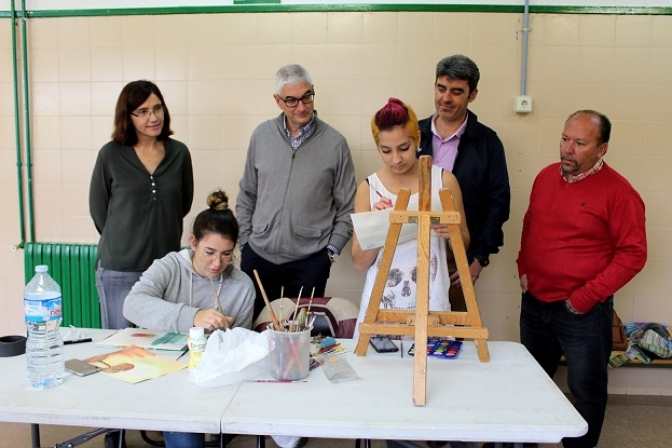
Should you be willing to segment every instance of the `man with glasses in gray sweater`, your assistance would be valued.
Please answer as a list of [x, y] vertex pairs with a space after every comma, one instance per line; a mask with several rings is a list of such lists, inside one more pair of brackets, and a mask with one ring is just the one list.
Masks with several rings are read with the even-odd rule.
[[[291, 64], [280, 68], [276, 74], [275, 102], [282, 111], [278, 117], [261, 123], [251, 135], [244, 173], [239, 185], [236, 208], [237, 216], [240, 225], [241, 269], [254, 279], [253, 270], [257, 271], [269, 300], [279, 299], [282, 287], [286, 297], [298, 297], [302, 287], [304, 298], [314, 292], [314, 297], [323, 297], [331, 267], [352, 235], [353, 229], [350, 216], [353, 212], [356, 187], [352, 157], [345, 137], [319, 118], [314, 108], [315, 89], [310, 74], [301, 65]], [[254, 313], [257, 317], [265, 305], [256, 281], [257, 295]]]

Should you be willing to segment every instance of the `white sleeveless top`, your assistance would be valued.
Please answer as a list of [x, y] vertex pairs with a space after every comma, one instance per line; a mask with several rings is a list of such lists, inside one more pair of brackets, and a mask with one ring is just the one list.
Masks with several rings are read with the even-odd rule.
[[[380, 307], [382, 309], [410, 310], [415, 309], [416, 302], [417, 252], [417, 239], [398, 244], [394, 256], [387, 278]], [[450, 285], [450, 278], [447, 263], [447, 240], [436, 236], [435, 232], [431, 230], [430, 243], [429, 311], [450, 311], [448, 292]], [[375, 261], [368, 270], [361, 300], [359, 313], [356, 325], [354, 338], [359, 338], [358, 324], [362, 322], [366, 313], [383, 251], [381, 247]], [[372, 207], [380, 199], [376, 191], [396, 203], [397, 195], [388, 191], [375, 173], [367, 178], [370, 185], [370, 203]], [[431, 179], [431, 197], [438, 196], [439, 191], [442, 187], [442, 168], [438, 166], [432, 166]], [[418, 193], [411, 195], [411, 200], [418, 200]]]

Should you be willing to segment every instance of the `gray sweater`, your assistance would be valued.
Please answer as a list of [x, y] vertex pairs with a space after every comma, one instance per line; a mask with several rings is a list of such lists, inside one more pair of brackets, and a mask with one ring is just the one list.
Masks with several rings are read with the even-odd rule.
[[320, 119], [316, 119], [315, 130], [296, 151], [292, 150], [284, 129], [285, 116], [281, 113], [278, 117], [260, 124], [251, 136], [244, 173], [239, 185], [236, 208], [237, 216], [240, 227], [240, 245], [249, 244], [257, 254], [271, 263], [280, 264], [303, 259], [320, 251], [330, 244], [341, 250], [352, 236], [353, 229], [350, 215], [354, 210], [354, 201], [356, 186], [352, 157], [346, 140], [340, 133]]
[[[192, 266], [190, 249], [185, 249], [179, 252], [172, 252], [154, 262], [135, 285], [125, 300], [123, 310], [124, 317], [138, 326], [154, 330], [187, 333], [192, 326], [196, 312], [202, 309], [215, 309], [215, 299], [213, 290], [209, 279], [196, 273]], [[251, 328], [255, 295], [255, 289], [249, 277], [240, 270], [233, 268], [214, 280], [215, 288], [219, 290], [220, 300], [223, 314], [234, 318], [232, 327]]]

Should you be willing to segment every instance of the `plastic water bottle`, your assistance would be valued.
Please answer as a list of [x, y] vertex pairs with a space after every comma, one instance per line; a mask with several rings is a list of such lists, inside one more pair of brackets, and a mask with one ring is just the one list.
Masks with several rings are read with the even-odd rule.
[[62, 301], [61, 290], [59, 286], [48, 273], [48, 267], [44, 265], [35, 266], [35, 274], [33, 278], [26, 286], [24, 290], [24, 308], [28, 336], [26, 346], [28, 385], [33, 388], [38, 389], [56, 386], [62, 383], [65, 374], [64, 361], [64, 345], [59, 329], [62, 319]]
[[193, 371], [197, 366], [202, 356], [205, 349], [207, 338], [205, 337], [204, 328], [202, 327], [192, 327], [190, 330], [188, 344], [190, 353], [189, 354], [189, 369]]

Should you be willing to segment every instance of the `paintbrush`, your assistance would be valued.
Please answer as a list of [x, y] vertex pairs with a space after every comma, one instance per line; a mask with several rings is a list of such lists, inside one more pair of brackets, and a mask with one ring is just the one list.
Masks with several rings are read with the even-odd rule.
[[311, 315], [310, 309], [311, 309], [313, 299], [315, 291], [315, 287], [314, 286], [311, 292], [311, 295], [307, 309], [305, 323], [305, 327], [311, 327], [314, 320], [314, 317], [312, 320], [310, 319]]
[[299, 294], [297, 299], [295, 309], [292, 318], [292, 324], [295, 325], [296, 321], [297, 314], [300, 302], [303, 286], [300, 289]]
[[310, 313], [310, 311], [312, 303], [315, 290], [315, 287], [313, 287], [311, 294], [310, 300], [309, 303], [307, 310], [308, 313]]
[[283, 309], [284, 305], [284, 299], [283, 301], [284, 293], [284, 286], [281, 286], [280, 299], [280, 314], [279, 319], [280, 317], [280, 322], [284, 330], [285, 322], [285, 318]]
[[253, 272], [257, 281], [261, 293], [264, 301], [268, 309], [276, 331], [282, 331], [282, 328], [277, 318], [274, 313], [267, 296], [260, 279], [256, 268]]
[[302, 328], [305, 329], [307, 321], [307, 317], [308, 315], [305, 308], [301, 308], [300, 312], [298, 314], [297, 320], [297, 324], [299, 328], [299, 332]]

